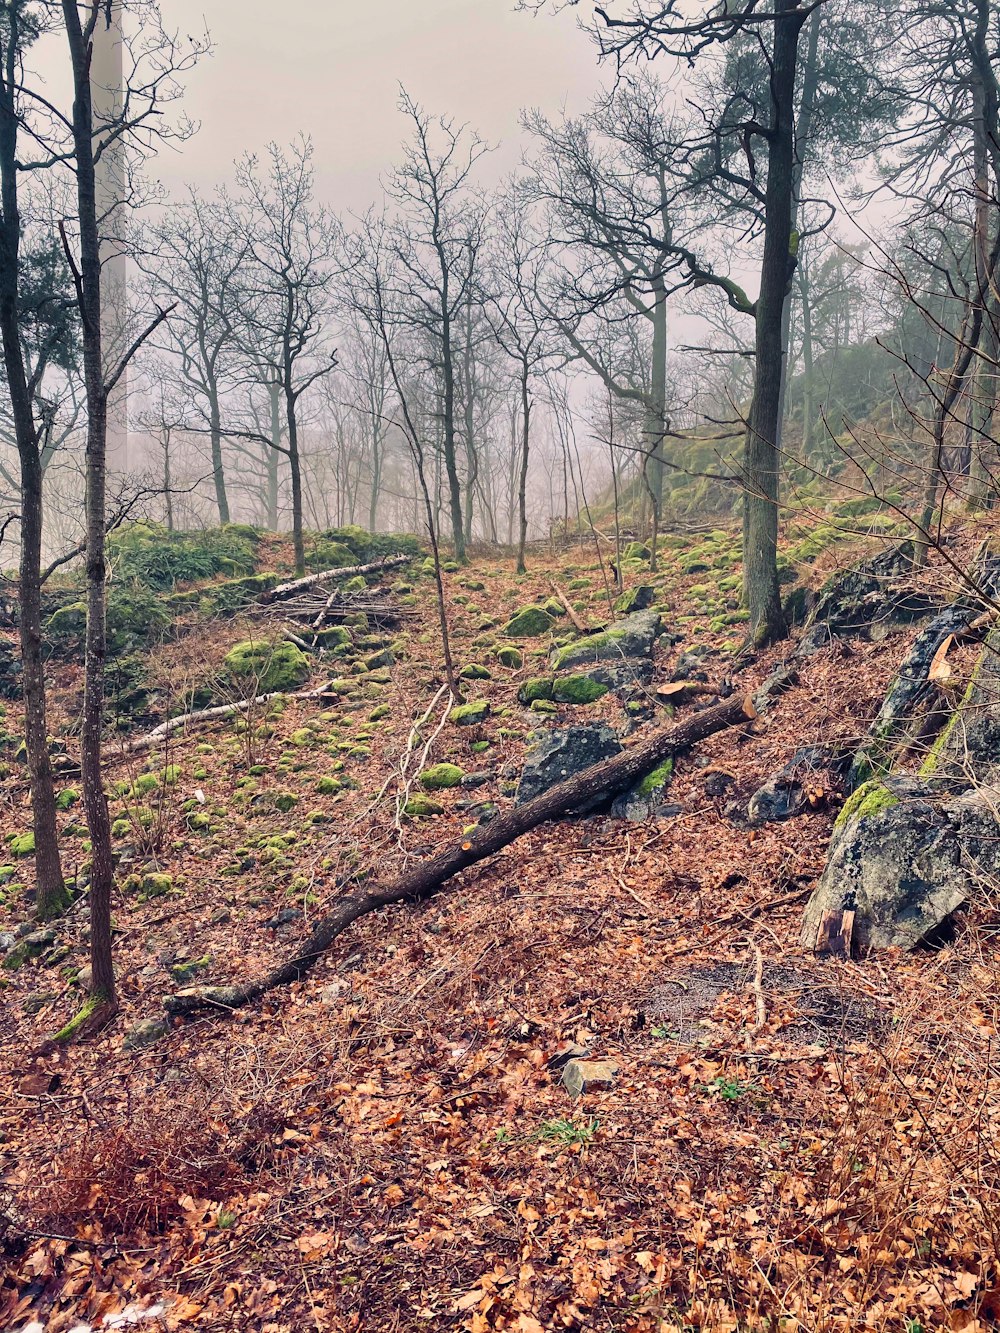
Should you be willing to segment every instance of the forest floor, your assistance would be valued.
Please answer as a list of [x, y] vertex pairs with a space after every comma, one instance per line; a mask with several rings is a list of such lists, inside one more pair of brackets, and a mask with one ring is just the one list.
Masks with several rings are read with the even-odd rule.
[[[806, 743], [858, 743], [915, 631], [830, 646], [799, 662], [799, 682], [754, 724], [717, 734], [680, 759], [668, 798], [680, 813], [637, 825], [602, 816], [543, 826], [419, 906], [394, 907], [350, 927], [305, 979], [241, 1011], [178, 1021], [147, 1047], [126, 1044], [137, 1024], [163, 1017], [163, 998], [185, 980], [236, 982], [288, 956], [347, 872], [373, 871], [381, 881], [463, 834], [470, 800], [509, 805], [529, 733], [541, 725], [626, 717], [616, 696], [542, 717], [516, 703], [518, 685], [541, 670], [549, 639], [525, 639], [522, 670], [499, 667], [500, 625], [515, 609], [572, 583], [585, 620], [607, 620], [605, 589], [592, 544], [533, 557], [527, 577], [491, 556], [445, 576], [457, 660], [489, 670], [467, 693], [492, 705], [481, 726], [441, 726], [428, 759], [490, 774], [483, 787], [434, 793], [445, 813], [426, 819], [398, 819], [399, 755], [441, 683], [432, 579], [412, 580], [417, 604], [396, 663], [339, 703], [292, 701], [261, 728], [222, 723], [191, 730], [150, 755], [112, 758], [114, 780], [171, 770], [149, 802], [145, 846], [115, 900], [121, 1016], [95, 1039], [63, 1049], [45, 1043], [81, 1006], [77, 974], [87, 961], [85, 899], [54, 926], [54, 947], [2, 978], [0, 1061], [12, 1073], [0, 1105], [0, 1240], [2, 1329], [57, 1333], [103, 1328], [293, 1331], [539, 1330], [986, 1330], [1000, 1320], [1000, 1154], [993, 1066], [1000, 977], [988, 902], [968, 914], [950, 941], [917, 954], [820, 961], [798, 944], [802, 906], [820, 871], [839, 796], [819, 790], [810, 814], [753, 830], [725, 815]], [[706, 673], [750, 691], [794, 650], [794, 640], [751, 658], [732, 656], [733, 626], [718, 627], [717, 571], [682, 574], [682, 556], [695, 537], [676, 540], [654, 582], [684, 642], [656, 654], [656, 681], [668, 681], [679, 652], [707, 643]], [[248, 632], [241, 620], [218, 620], [157, 651], [166, 680], [190, 677]], [[619, 1066], [615, 1085], [571, 1100], [550, 1060], [570, 1041]], [[23, 774], [14, 766], [1, 786], [3, 832], [19, 835], [29, 825]], [[803, 570], [813, 587], [872, 547], [839, 541]], [[60, 815], [67, 866], [84, 859], [82, 815], [75, 805]], [[78, 703], [79, 668], [59, 665], [53, 679], [66, 718]], [[0, 930], [14, 930], [29, 913], [22, 896], [8, 890]], [[705, 792], [720, 768], [733, 779], [723, 798]], [[979, 543], [983, 531], [958, 537], [953, 556]], [[113, 814], [142, 825], [116, 796]], [[149, 871], [172, 877], [161, 897]]]

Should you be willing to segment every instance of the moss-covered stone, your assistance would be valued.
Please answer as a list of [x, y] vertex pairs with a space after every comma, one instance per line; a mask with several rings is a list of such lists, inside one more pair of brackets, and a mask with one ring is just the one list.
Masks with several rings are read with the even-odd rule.
[[35, 851], [35, 836], [33, 830], [11, 838], [9, 846], [10, 854], [17, 859], [33, 855]]
[[575, 675], [555, 679], [551, 697], [558, 702], [566, 704], [583, 705], [594, 702], [608, 693], [608, 686], [599, 681], [583, 675]]
[[167, 895], [173, 890], [174, 884], [173, 878], [170, 874], [151, 872], [143, 876], [140, 886], [140, 896], [147, 900]]
[[436, 816], [444, 813], [443, 807], [437, 802], [425, 795], [415, 794], [403, 806], [403, 814], [411, 818], [419, 818]]
[[460, 784], [464, 774], [460, 767], [452, 763], [442, 762], [429, 767], [421, 774], [420, 779], [421, 786], [426, 790], [431, 791], [451, 788]]
[[532, 701], [530, 707], [532, 711], [538, 713], [553, 714], [558, 712], [558, 707], [552, 700], [539, 698]]
[[512, 669], [518, 669], [522, 667], [523, 663], [523, 656], [519, 649], [511, 646], [498, 648], [496, 655], [500, 665]]
[[473, 680], [487, 680], [491, 679], [491, 674], [489, 670], [483, 666], [473, 663], [463, 667], [459, 673], [460, 679]]
[[481, 724], [490, 713], [490, 704], [484, 700], [478, 700], [457, 706], [450, 711], [449, 718], [452, 723], [457, 726], [469, 726]]
[[635, 789], [639, 796], [648, 797], [668, 786], [672, 779], [674, 770], [674, 758], [669, 758], [645, 776]]
[[529, 605], [518, 610], [503, 628], [503, 633], [509, 637], [518, 638], [537, 637], [551, 632], [554, 622], [553, 618], [542, 606]]
[[850, 822], [870, 818], [898, 804], [900, 799], [883, 784], [875, 779], [862, 784], [846, 801], [837, 818], [834, 828], [840, 828]]
[[347, 594], [354, 594], [363, 592], [367, 590], [367, 584], [365, 578], [361, 575], [355, 575], [346, 581], [342, 586], [342, 591]]
[[642, 584], [625, 591], [614, 603], [616, 613], [624, 615], [647, 609], [653, 604], [656, 594], [655, 590], [651, 585]]
[[250, 688], [256, 693], [289, 692], [300, 688], [308, 679], [310, 672], [309, 658], [295, 645], [287, 642], [273, 643], [258, 641], [244, 641], [235, 645], [223, 660], [223, 670], [229, 678], [244, 688]]
[[518, 691], [518, 700], [523, 704], [529, 704], [539, 699], [551, 699], [553, 695], [553, 677], [538, 677], [530, 679], [523, 684]]
[[54, 640], [80, 635], [85, 631], [86, 623], [86, 603], [79, 601], [62, 607], [55, 611], [48, 619], [45, 629], [47, 638]]

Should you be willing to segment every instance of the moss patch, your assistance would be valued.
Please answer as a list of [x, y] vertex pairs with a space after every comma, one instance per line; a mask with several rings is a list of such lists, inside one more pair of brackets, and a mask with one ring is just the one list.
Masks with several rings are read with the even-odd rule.
[[547, 633], [551, 630], [554, 623], [553, 617], [542, 606], [530, 605], [519, 610], [504, 626], [503, 633], [509, 637], [520, 638], [538, 637]]
[[294, 644], [245, 641], [234, 646], [223, 660], [224, 671], [230, 679], [261, 694], [292, 691], [304, 684], [310, 675], [310, 663], [306, 655]]
[[575, 675], [557, 679], [553, 684], [552, 698], [561, 703], [577, 705], [585, 705], [596, 701], [608, 693], [608, 686], [585, 675]]
[[424, 789], [430, 791], [451, 788], [459, 785], [464, 775], [463, 770], [455, 764], [444, 762], [431, 766], [422, 773], [420, 779], [421, 784]]
[[835, 823], [835, 828], [840, 828], [851, 822], [873, 817], [881, 812], [898, 804], [899, 800], [886, 786], [876, 779], [865, 783], [854, 792], [845, 803]]

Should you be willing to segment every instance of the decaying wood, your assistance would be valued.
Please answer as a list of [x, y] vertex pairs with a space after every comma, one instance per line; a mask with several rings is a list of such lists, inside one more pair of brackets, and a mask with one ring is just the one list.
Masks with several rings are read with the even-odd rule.
[[828, 911], [823, 914], [820, 922], [815, 950], [817, 956], [835, 957], [848, 959], [851, 955], [851, 948], [855, 916], [855, 912], [851, 910]]
[[301, 592], [329, 580], [381, 572], [401, 566], [411, 562], [413, 557], [401, 554], [370, 563], [356, 566], [330, 569], [279, 585], [262, 594], [259, 601], [267, 603], [295, 596]]
[[686, 680], [664, 684], [657, 687], [655, 693], [662, 703], [675, 705], [683, 703], [694, 697], [717, 696], [721, 693], [720, 688], [703, 682]]
[[133, 738], [124, 745], [124, 752], [128, 754], [140, 752], [155, 747], [175, 731], [193, 725], [225, 719], [278, 699], [289, 699], [309, 700], [335, 694], [330, 682], [325, 682], [322, 686], [309, 690], [292, 693], [284, 692], [273, 692], [250, 699], [194, 711], [171, 718], [144, 735]]
[[343, 897], [303, 943], [298, 953], [263, 976], [232, 986], [187, 988], [165, 999], [165, 1006], [170, 1013], [185, 1014], [208, 1008], [233, 1009], [253, 1002], [271, 990], [292, 983], [305, 974], [331, 945], [357, 919], [391, 905], [428, 899], [459, 872], [492, 856], [538, 826], [592, 806], [596, 797], [611, 797], [627, 789], [670, 756], [684, 750], [720, 730], [757, 717], [750, 698], [734, 698], [708, 708], [605, 761], [595, 765], [528, 802], [502, 814], [468, 838], [416, 866], [391, 884]]
[[589, 635], [595, 632], [593, 628], [587, 627], [569, 601], [566, 595], [554, 581], [549, 585], [554, 595], [564, 608], [575, 629], [582, 635]]

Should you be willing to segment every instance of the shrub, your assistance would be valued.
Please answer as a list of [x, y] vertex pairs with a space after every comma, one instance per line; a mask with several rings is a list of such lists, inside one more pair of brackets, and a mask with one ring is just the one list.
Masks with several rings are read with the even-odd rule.
[[242, 525], [198, 531], [171, 532], [161, 525], [150, 523], [137, 523], [125, 526], [110, 534], [108, 540], [108, 555], [121, 581], [136, 583], [157, 591], [168, 591], [180, 582], [191, 582], [225, 574], [235, 576], [252, 574], [256, 566], [258, 534]]

